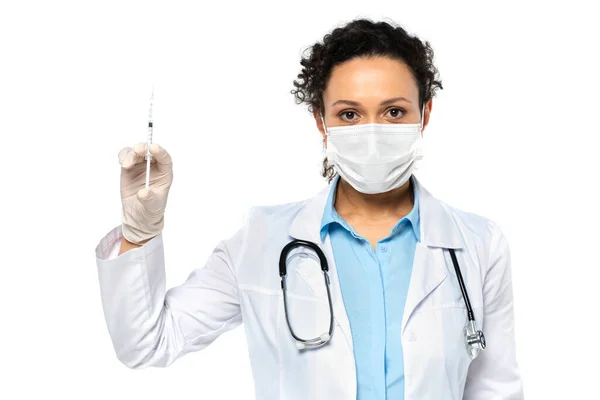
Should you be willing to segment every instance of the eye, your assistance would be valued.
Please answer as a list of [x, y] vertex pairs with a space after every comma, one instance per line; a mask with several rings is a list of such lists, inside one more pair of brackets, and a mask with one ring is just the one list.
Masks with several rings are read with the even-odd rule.
[[399, 108], [392, 108], [385, 114], [389, 114], [391, 117], [392, 118], [398, 118], [403, 115], [405, 111], [403, 109]]
[[354, 121], [356, 118], [356, 112], [352, 111], [345, 111], [341, 113], [340, 112], [339, 116], [342, 120], [350, 122]]

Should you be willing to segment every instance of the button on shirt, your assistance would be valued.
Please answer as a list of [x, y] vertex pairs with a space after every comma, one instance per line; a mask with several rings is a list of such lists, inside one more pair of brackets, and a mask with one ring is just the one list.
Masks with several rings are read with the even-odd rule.
[[357, 400], [383, 399], [404, 400], [404, 376], [403, 353], [401, 338], [401, 325], [412, 268], [416, 245], [420, 238], [418, 199], [413, 176], [411, 178], [414, 195], [414, 205], [410, 213], [398, 221], [389, 234], [378, 242], [375, 251], [367, 239], [358, 234], [334, 209], [337, 186], [340, 178], [338, 174], [332, 184], [322, 219], [320, 232], [322, 241], [329, 232], [343, 299], [350, 324], [353, 342], [357, 379]]

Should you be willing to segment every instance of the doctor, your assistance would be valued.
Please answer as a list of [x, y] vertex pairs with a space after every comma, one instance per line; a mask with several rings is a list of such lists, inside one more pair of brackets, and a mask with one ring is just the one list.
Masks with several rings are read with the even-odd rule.
[[[146, 144], [123, 149], [119, 154], [121, 168], [122, 221], [98, 243], [96, 254], [103, 308], [117, 358], [129, 368], [164, 367], [188, 353], [204, 349], [220, 335], [244, 322], [257, 399], [414, 400], [434, 399], [513, 400], [524, 398], [515, 352], [510, 251], [500, 226], [487, 218], [457, 209], [433, 197], [413, 173], [422, 157], [421, 137], [431, 115], [433, 95], [442, 85], [436, 75], [431, 47], [397, 25], [360, 19], [336, 29], [312, 46], [301, 62], [302, 68], [292, 92], [299, 103], [306, 103], [323, 138], [323, 175], [330, 184], [312, 198], [285, 205], [253, 208], [236, 234], [220, 242], [203, 266], [193, 271], [185, 282], [166, 291], [162, 231], [169, 188], [173, 180], [172, 160], [167, 150], [156, 144], [149, 146], [153, 156], [150, 190], [144, 188]], [[466, 344], [467, 326], [485, 333], [486, 343]], [[297, 239], [305, 241], [282, 255], [283, 247]]]

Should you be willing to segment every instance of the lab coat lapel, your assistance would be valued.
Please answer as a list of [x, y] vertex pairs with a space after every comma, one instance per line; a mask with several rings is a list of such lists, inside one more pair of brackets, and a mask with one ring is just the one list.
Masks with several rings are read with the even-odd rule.
[[464, 246], [457, 227], [447, 210], [446, 205], [432, 196], [413, 175], [419, 199], [420, 240], [416, 246], [411, 277], [402, 322], [402, 333], [410, 318], [420, 303], [447, 278], [448, 270], [443, 252], [443, 248], [460, 248]]
[[[353, 351], [353, 345], [349, 322], [343, 300], [330, 238], [329, 234], [325, 235], [325, 240], [321, 242], [320, 233], [320, 225], [326, 202], [331, 186], [327, 186], [318, 193], [315, 197], [308, 199], [294, 219], [289, 230], [289, 235], [293, 238], [307, 240], [318, 244], [326, 257], [329, 269], [330, 287], [334, 317], [340, 329], [342, 335], [350, 350]], [[308, 279], [307, 282], [316, 293], [321, 289], [318, 285], [323, 285], [323, 279]]]
[[419, 304], [438, 286], [447, 278], [447, 270], [444, 264], [444, 259], [439, 257], [440, 252], [435, 252], [435, 249], [431, 249], [419, 241], [416, 246], [411, 279], [409, 285], [402, 322], [402, 333], [403, 333], [407, 323], [413, 313]]
[[333, 254], [331, 242], [329, 234], [326, 234], [323, 250], [328, 260], [330, 283], [330, 287], [335, 318], [350, 350], [353, 352], [353, 343], [350, 328], [349, 321], [343, 301], [335, 262]]

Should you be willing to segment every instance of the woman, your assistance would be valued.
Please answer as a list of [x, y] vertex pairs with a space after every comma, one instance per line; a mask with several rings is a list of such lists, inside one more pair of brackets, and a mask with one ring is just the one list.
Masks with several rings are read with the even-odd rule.
[[[244, 322], [258, 399], [522, 399], [522, 384], [515, 356], [510, 257], [508, 245], [498, 225], [483, 217], [457, 209], [434, 198], [412, 174], [421, 158], [421, 134], [428, 122], [436, 89], [443, 88], [433, 64], [433, 49], [400, 27], [361, 19], [332, 31], [301, 60], [302, 70], [292, 92], [299, 103], [306, 103], [324, 140], [323, 175], [331, 184], [310, 199], [286, 205], [253, 208], [242, 227], [233, 236], [219, 243], [203, 268], [196, 269], [183, 284], [165, 291], [165, 270], [162, 237], [163, 216], [172, 179], [172, 159], [165, 149], [155, 144], [149, 146], [153, 157], [150, 190], [144, 188], [144, 143], [120, 151], [123, 221], [103, 238], [96, 249], [96, 254], [105, 316], [118, 359], [128, 367], [168, 366], [186, 353], [203, 349], [223, 333]], [[456, 268], [460, 271], [475, 319], [468, 325], [468, 308]], [[305, 245], [281, 251], [288, 243], [300, 239]], [[283, 280], [280, 276], [280, 256], [287, 266]], [[490, 346], [486, 346], [478, 331], [484, 329]], [[466, 345], [465, 325], [470, 338], [476, 340]], [[325, 275], [319, 265], [329, 266]]]

